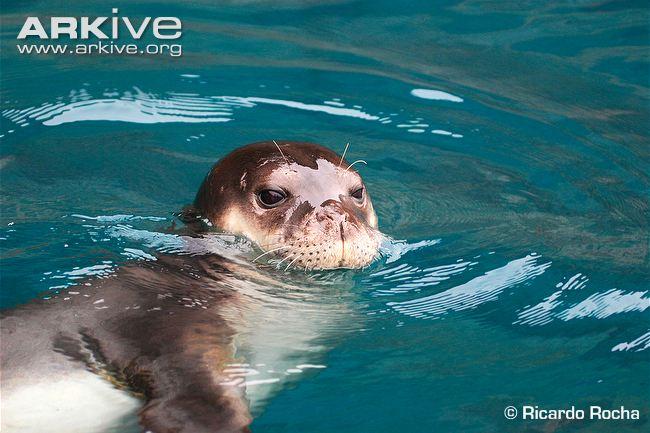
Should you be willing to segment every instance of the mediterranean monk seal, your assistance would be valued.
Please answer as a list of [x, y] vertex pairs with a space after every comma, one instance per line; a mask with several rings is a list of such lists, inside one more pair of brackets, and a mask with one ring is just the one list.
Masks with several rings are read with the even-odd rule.
[[[214, 254], [194, 255], [159, 255], [152, 261], [130, 263], [119, 268], [110, 277], [90, 280], [65, 290], [77, 296], [53, 296], [1, 313], [2, 432], [38, 431], [42, 433], [67, 432], [117, 431], [111, 409], [118, 407], [137, 410], [142, 431], [157, 433], [247, 432], [251, 419], [242, 387], [231, 386], [224, 371], [233, 354], [233, 339], [239, 326], [229, 311], [245, 298], [238, 295], [240, 289], [263, 282], [274, 275], [255, 272], [257, 267]], [[189, 227], [204, 224], [250, 239], [264, 251], [262, 255], [277, 256], [278, 266], [310, 269], [363, 268], [376, 258], [381, 237], [371, 201], [360, 175], [341, 156], [321, 146], [309, 143], [264, 141], [237, 149], [215, 164], [200, 187], [193, 205], [182, 214]], [[115, 394], [116, 387], [130, 391]], [[57, 411], [52, 419], [47, 409]]]

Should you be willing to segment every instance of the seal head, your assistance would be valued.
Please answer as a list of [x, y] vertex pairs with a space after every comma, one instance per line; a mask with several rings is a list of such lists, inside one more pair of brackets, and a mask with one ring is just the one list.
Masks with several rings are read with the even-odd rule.
[[265, 251], [282, 257], [288, 268], [292, 266], [310, 269], [359, 268], [372, 262], [377, 255], [381, 235], [377, 228], [377, 218], [365, 186], [360, 176], [349, 164], [333, 151], [314, 143], [281, 141], [264, 141], [245, 146], [234, 151], [215, 164], [203, 182], [195, 199], [194, 206], [201, 216], [208, 219], [215, 226], [232, 233], [245, 236], [255, 242]]

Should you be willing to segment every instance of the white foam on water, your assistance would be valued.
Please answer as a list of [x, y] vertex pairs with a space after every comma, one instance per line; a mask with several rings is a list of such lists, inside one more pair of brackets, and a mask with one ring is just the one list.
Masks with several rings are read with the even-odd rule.
[[441, 239], [434, 239], [415, 242], [410, 242], [403, 240], [396, 240], [384, 235], [380, 246], [380, 250], [383, 255], [386, 256], [386, 263], [388, 264], [396, 261], [409, 252], [436, 245], [436, 244], [440, 243]]

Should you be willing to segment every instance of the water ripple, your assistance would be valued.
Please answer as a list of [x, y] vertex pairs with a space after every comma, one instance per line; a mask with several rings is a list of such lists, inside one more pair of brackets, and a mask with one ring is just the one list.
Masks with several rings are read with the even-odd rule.
[[553, 309], [562, 303], [561, 297], [565, 291], [572, 290], [577, 290], [585, 287], [588, 280], [583, 274], [577, 273], [564, 283], [558, 283], [559, 290], [550, 295], [541, 302], [532, 307], [526, 309], [520, 312], [517, 319], [513, 324], [524, 324], [533, 326], [543, 325], [552, 322], [552, 313]]
[[522, 258], [514, 260], [502, 267], [488, 271], [483, 275], [474, 278], [468, 282], [434, 295], [401, 302], [390, 302], [386, 304], [399, 312], [416, 318], [431, 319], [451, 311], [459, 311], [476, 308], [487, 302], [496, 300], [501, 292], [508, 288], [513, 287], [544, 273], [550, 266], [551, 262], [538, 263], [540, 256], [532, 253]]
[[[419, 267], [406, 264], [405, 263], [370, 274], [367, 284], [372, 287], [380, 287], [373, 293], [376, 295], [390, 295], [407, 292], [437, 285], [453, 276], [464, 272], [477, 262], [461, 261], [455, 263], [431, 267], [420, 269]], [[380, 288], [384, 286], [390, 287], [386, 289]]]
[[[169, 91], [162, 98], [134, 87], [132, 91], [126, 91], [121, 95], [115, 91], [104, 91], [101, 97], [93, 97], [86, 89], [72, 90], [66, 102], [60, 97], [56, 103], [45, 102], [39, 106], [22, 109], [6, 109], [2, 111], [2, 116], [18, 126], [28, 126], [30, 121], [36, 121], [48, 126], [53, 126], [84, 121], [116, 121], [146, 124], [165, 123], [215, 123], [232, 121], [236, 109], [251, 108], [259, 106], [279, 106], [304, 111], [321, 113], [368, 121], [378, 122], [383, 125], [390, 125], [398, 114], [393, 112], [387, 116], [381, 111], [375, 114], [365, 111], [362, 106], [354, 103], [347, 105], [338, 98], [317, 103], [256, 96], [210, 96]], [[423, 122], [422, 118], [413, 119], [406, 116], [396, 127], [405, 128], [411, 133], [429, 132], [454, 138], [463, 138], [462, 134], [445, 131], [435, 127], [428, 129], [434, 122]], [[444, 100], [457, 102], [458, 97], [443, 92], [426, 90], [426, 99]], [[426, 89], [414, 89], [412, 94], [417, 96]], [[6, 133], [14, 133], [13, 128]]]
[[632, 351], [639, 352], [644, 350], [650, 347], [650, 329], [649, 331], [637, 338], [629, 342], [623, 342], [618, 344], [611, 349], [612, 352], [617, 351]]
[[617, 289], [612, 289], [605, 292], [593, 294], [583, 301], [566, 310], [558, 315], [560, 319], [566, 321], [577, 318], [592, 317], [600, 319], [616, 314], [633, 311], [644, 312], [650, 305], [650, 298], [646, 297], [647, 291], [639, 292], [627, 292]]

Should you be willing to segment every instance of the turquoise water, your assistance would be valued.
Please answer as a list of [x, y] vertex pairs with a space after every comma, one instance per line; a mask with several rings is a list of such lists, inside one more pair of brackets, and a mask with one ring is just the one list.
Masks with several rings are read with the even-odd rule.
[[[175, 235], [165, 234], [178, 209], [191, 201], [210, 164], [240, 145], [269, 138], [317, 141], [340, 152], [350, 142], [349, 158], [368, 161], [361, 170], [377, 210], [381, 230], [392, 237], [381, 260], [362, 272], [313, 276], [318, 287], [333, 279], [335, 288], [305, 302], [318, 320], [304, 346], [292, 347], [314, 367], [284, 373], [255, 407], [254, 432], [397, 432], [646, 431], [650, 412], [650, 241], [648, 212], [650, 191], [649, 14], [643, 2], [408, 2], [235, 2], [219, 7], [216, 2], [86, 2], [76, 5], [40, 1], [2, 5], [1, 178], [2, 307], [11, 307], [52, 291], [59, 291], [87, 276], [102, 276], [129, 260], [146, 260], [170, 247]], [[15, 36], [27, 15], [109, 15], [112, 6], [131, 17], [175, 15], [183, 19], [183, 56], [90, 56], [18, 55]], [[527, 404], [556, 409], [594, 405], [640, 409], [640, 421], [523, 422], [504, 419], [504, 407]], [[287, 342], [294, 328], [310, 325], [287, 321]]]

